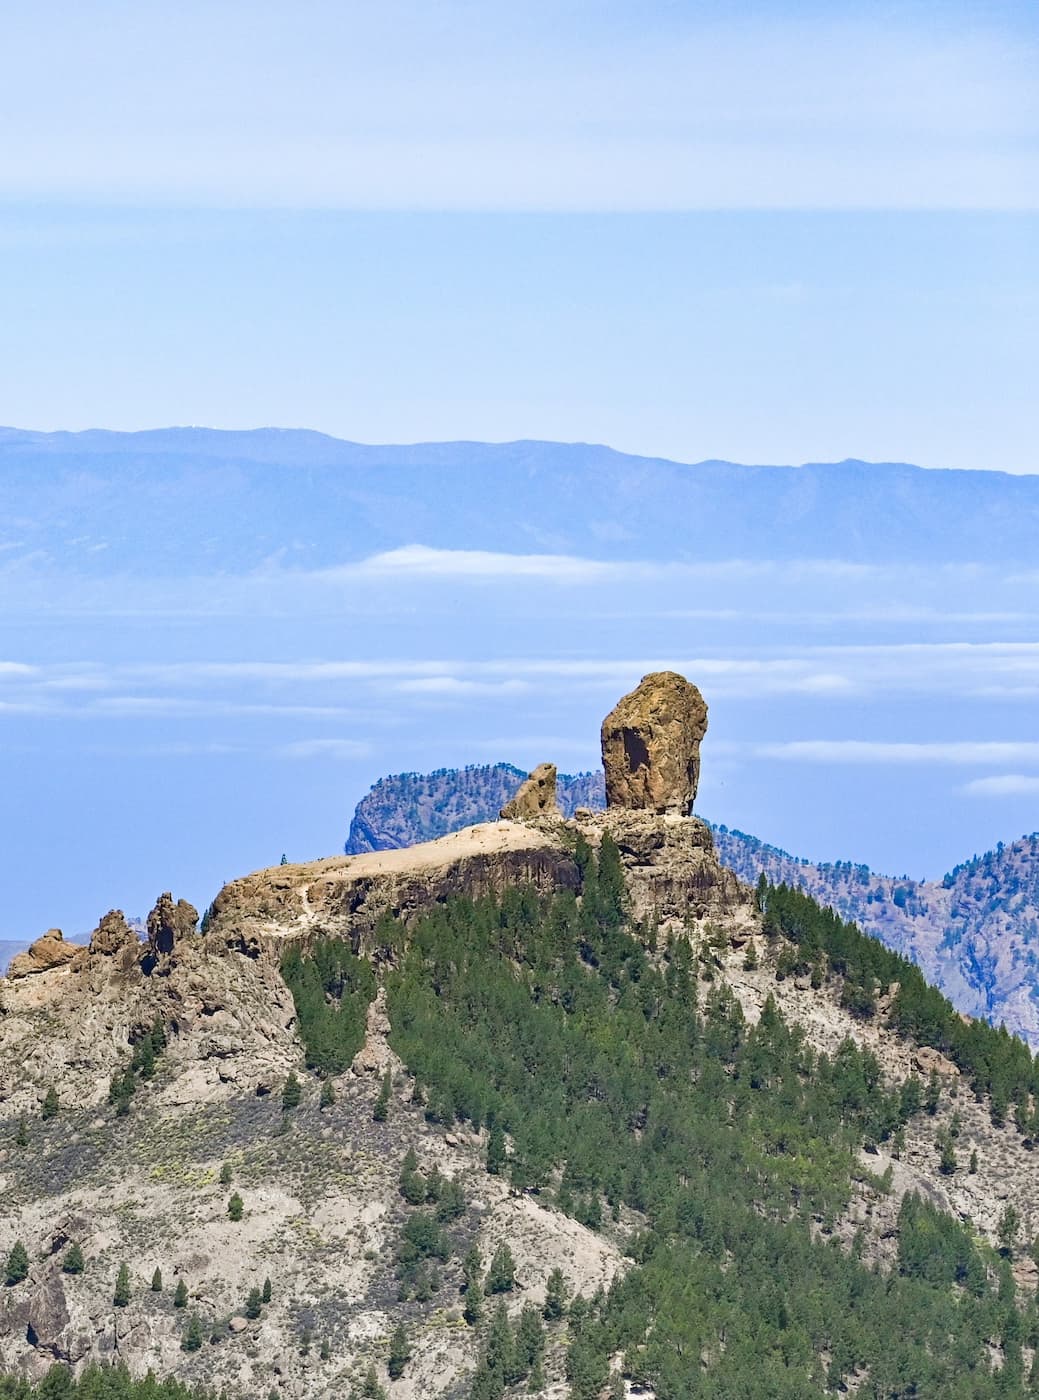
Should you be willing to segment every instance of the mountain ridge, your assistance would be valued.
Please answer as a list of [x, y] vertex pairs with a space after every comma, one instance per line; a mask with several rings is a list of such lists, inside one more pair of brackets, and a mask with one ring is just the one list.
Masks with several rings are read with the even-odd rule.
[[[342, 560], [354, 534], [326, 537], [320, 522], [341, 507], [374, 549], [421, 540], [430, 545], [516, 551], [531, 547], [530, 522], [549, 520], [563, 550], [594, 555], [607, 540], [611, 558], [689, 558], [691, 521], [696, 521], [696, 559], [757, 557], [821, 559], [833, 554], [828, 542], [841, 539], [841, 557], [857, 561], [988, 562], [1029, 561], [1039, 518], [1039, 477], [992, 471], [966, 471], [857, 460], [797, 465], [733, 464], [716, 458], [690, 463], [624, 453], [604, 445], [529, 439], [503, 443], [460, 442], [378, 445], [355, 443], [306, 430], [181, 428], [122, 434], [94, 429], [78, 434], [6, 429], [0, 435], [5, 482], [0, 483], [0, 507], [29, 528], [34, 519], [61, 527], [61, 499], [73, 497], [82, 533], [109, 539], [113, 529], [106, 497], [118, 490], [123, 514], [136, 517], [135, 530], [120, 537], [120, 547], [135, 558], [134, 534], [146, 534], [152, 547], [170, 533], [178, 538], [185, 564], [199, 547], [193, 543], [198, 509], [208, 504], [226, 558], [263, 559], [247, 546], [249, 532], [269, 537], [271, 519], [283, 517], [282, 535], [298, 530], [316, 557]], [[432, 495], [431, 467], [453, 473], [454, 511], [444, 516], [442, 478]], [[594, 516], [587, 511], [590, 472], [595, 472]], [[277, 515], [260, 509], [276, 502]], [[46, 484], [36, 469], [46, 464]], [[90, 491], [78, 474], [89, 473]]]
[[[785, 883], [805, 891], [913, 961], [966, 1013], [1004, 1023], [1034, 1046], [1039, 1046], [1039, 833], [1029, 834], [961, 864], [940, 880], [921, 881], [882, 874], [851, 862], [814, 863], [725, 825], [709, 823], [720, 860], [751, 886], [763, 875], [773, 884]], [[357, 805], [345, 847], [346, 852], [389, 848], [447, 833], [452, 822], [489, 821], [513, 795], [524, 775], [511, 764], [440, 770], [428, 775], [406, 774], [381, 778]], [[603, 807], [606, 799], [601, 773], [559, 776], [560, 803], [569, 816], [577, 806]]]

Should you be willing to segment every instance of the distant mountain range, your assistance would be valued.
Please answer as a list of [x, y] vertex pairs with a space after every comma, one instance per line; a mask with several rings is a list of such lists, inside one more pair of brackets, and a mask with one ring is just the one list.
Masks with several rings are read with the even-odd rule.
[[[571, 552], [625, 559], [839, 558], [850, 561], [1033, 563], [1039, 524], [1039, 476], [923, 469], [907, 464], [857, 461], [793, 466], [749, 466], [714, 460], [690, 464], [623, 454], [604, 446], [537, 441], [362, 445], [303, 430], [219, 431], [195, 427], [142, 432], [47, 433], [0, 428], [0, 517], [14, 527], [22, 547], [52, 549], [66, 527], [83, 546], [83, 566], [147, 563], [149, 568], [260, 565], [289, 540], [297, 540], [300, 560], [310, 566], [337, 562], [352, 552], [373, 553], [413, 539], [434, 547]], [[107, 561], [91, 560], [89, 548], [100, 539], [111, 552]]]
[[[821, 865], [791, 855], [748, 834], [711, 823], [720, 860], [751, 885], [764, 873], [771, 882], [797, 886], [920, 965], [926, 974], [964, 1013], [1003, 1023], [1039, 1048], [1039, 832], [968, 860], [937, 882], [882, 875], [852, 861]], [[347, 854], [411, 845], [476, 822], [494, 820], [526, 775], [509, 763], [383, 777], [357, 806], [345, 847]], [[605, 799], [602, 774], [586, 773], [559, 776], [559, 804], [569, 816], [576, 806], [602, 807]]]

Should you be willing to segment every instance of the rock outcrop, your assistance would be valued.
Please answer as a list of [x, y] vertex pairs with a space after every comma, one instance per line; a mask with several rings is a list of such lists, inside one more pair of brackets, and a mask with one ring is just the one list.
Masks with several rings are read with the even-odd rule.
[[524, 823], [503, 821], [474, 826], [415, 847], [273, 867], [235, 880], [221, 890], [207, 915], [206, 945], [223, 944], [254, 956], [279, 960], [287, 938], [308, 944], [313, 938], [335, 936], [348, 939], [357, 951], [371, 952], [379, 920], [387, 914], [409, 924], [431, 908], [456, 896], [478, 897], [499, 894], [512, 885], [529, 885], [541, 893], [580, 888], [580, 875], [570, 847], [560, 833]]
[[190, 936], [195, 932], [199, 916], [197, 911], [188, 901], [181, 899], [174, 904], [171, 892], [164, 892], [158, 899], [147, 920], [147, 928], [149, 943], [153, 953], [160, 955], [170, 955], [178, 941]]
[[128, 947], [136, 949], [140, 946], [138, 936], [128, 923], [122, 910], [111, 910], [101, 918], [97, 927], [91, 935], [89, 943], [89, 953], [111, 957]]
[[27, 951], [17, 955], [11, 960], [7, 976], [13, 980], [47, 971], [71, 962], [79, 950], [77, 945], [65, 942], [61, 929], [51, 929], [32, 943]]
[[608, 807], [641, 810], [670, 815], [690, 816], [697, 791], [700, 768], [699, 747], [707, 728], [707, 707], [697, 687], [675, 672], [655, 672], [644, 677], [637, 688], [622, 698], [603, 722], [601, 737]]
[[561, 817], [556, 795], [557, 771], [555, 764], [543, 763], [535, 768], [523, 783], [512, 800], [502, 807], [499, 815], [502, 820], [527, 821], [544, 817], [555, 818]]
[[730, 870], [719, 865], [710, 828], [698, 819], [675, 821], [651, 812], [613, 808], [604, 812], [590, 813], [575, 824], [595, 850], [606, 832], [617, 843], [624, 871], [631, 911], [636, 920], [647, 920], [665, 933], [724, 922], [734, 937], [755, 926], [756, 918], [750, 892]]

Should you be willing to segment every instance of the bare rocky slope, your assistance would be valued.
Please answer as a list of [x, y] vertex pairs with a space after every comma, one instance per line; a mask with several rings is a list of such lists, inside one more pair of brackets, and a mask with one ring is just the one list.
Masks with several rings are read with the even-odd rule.
[[[769, 881], [802, 889], [916, 963], [961, 1011], [1005, 1025], [1039, 1048], [1039, 832], [1021, 838], [961, 864], [939, 881], [922, 881], [876, 873], [861, 863], [811, 863], [743, 832], [710, 823], [720, 861], [752, 886], [763, 872]], [[459, 770], [444, 769], [428, 775], [406, 774], [381, 778], [357, 806], [346, 845], [347, 852], [402, 846], [427, 837], [433, 812], [438, 834], [469, 823], [489, 820], [519, 787], [524, 774], [507, 763]], [[577, 806], [604, 807], [605, 789], [601, 773], [559, 777], [559, 806], [570, 815]]]
[[[682, 1016], [729, 995], [739, 1019], [752, 1026], [780, 1011], [813, 1054], [839, 1059], [849, 1047], [871, 1052], [879, 1079], [895, 1093], [910, 1080], [933, 1078], [933, 1113], [912, 1112], [897, 1135], [865, 1145], [851, 1201], [837, 1219], [818, 1214], [811, 1230], [885, 1271], [896, 1263], [902, 1198], [916, 1191], [993, 1246], [1009, 1203], [1017, 1208], [1020, 1239], [1039, 1234], [1031, 1129], [998, 1114], [950, 1058], [904, 1035], [889, 1021], [899, 988], [886, 985], [868, 1010], [846, 995], [849, 976], [810, 960], [764, 919], [751, 889], [721, 863], [709, 827], [689, 813], [698, 769], [698, 735], [673, 769], [682, 779], [664, 790], [654, 779], [654, 711], [650, 701], [627, 709], [616, 762], [633, 774], [625, 805], [557, 811], [543, 771], [535, 790], [511, 795], [528, 818], [484, 822], [420, 845], [257, 871], [224, 887], [198, 926], [196, 910], [163, 894], [149, 917], [144, 941], [116, 910], [101, 918], [87, 948], [68, 947], [51, 931], [0, 984], [0, 1259], [24, 1243], [27, 1274], [0, 1291], [0, 1368], [39, 1378], [56, 1359], [79, 1369], [91, 1359], [123, 1359], [136, 1374], [152, 1369], [238, 1396], [330, 1397], [364, 1393], [369, 1372], [396, 1397], [465, 1396], [486, 1339], [462, 1319], [463, 1259], [474, 1244], [484, 1265], [503, 1241], [515, 1257], [516, 1286], [502, 1294], [511, 1315], [543, 1302], [551, 1271], [560, 1269], [571, 1291], [590, 1297], [633, 1266], [630, 1246], [644, 1223], [628, 1204], [583, 1225], [561, 1206], [558, 1192], [525, 1188], [487, 1170], [492, 1145], [486, 1124], [437, 1121], [393, 1046], [401, 1029], [387, 1013], [386, 980], [424, 916], [464, 897], [558, 894], [583, 911], [590, 850], [615, 851], [624, 907], [645, 947], [646, 968], [665, 967], [679, 945], [700, 971]], [[320, 954], [329, 938], [353, 949], [373, 988], [353, 1063], [321, 1080], [307, 1073], [300, 1006], [287, 982], [287, 956]], [[395, 1270], [409, 1209], [401, 1191], [401, 1164], [410, 1149], [422, 1174], [436, 1171], [458, 1189], [436, 1287], [408, 1293]], [[541, 1394], [581, 1394], [565, 1360], [568, 1323], [548, 1337]], [[406, 1327], [413, 1355], [399, 1380], [386, 1374], [390, 1340], [399, 1324]], [[1028, 1252], [1015, 1254], [1012, 1277], [1029, 1298], [1036, 1272]], [[1021, 1361], [998, 1339], [992, 1342], [993, 1368]], [[611, 1394], [634, 1392], [616, 1356]], [[270, 1279], [270, 1302], [246, 1303]], [[68, 1268], [72, 1247], [82, 1252], [83, 1268]], [[185, 1351], [194, 1318], [200, 1345]], [[703, 1351], [705, 1374], [719, 1358]]]

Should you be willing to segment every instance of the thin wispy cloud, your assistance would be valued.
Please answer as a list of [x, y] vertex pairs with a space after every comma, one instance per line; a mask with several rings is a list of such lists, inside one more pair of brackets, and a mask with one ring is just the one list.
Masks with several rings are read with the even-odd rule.
[[1012, 773], [1012, 774], [995, 775], [970, 781], [959, 789], [966, 795], [974, 797], [997, 798], [1014, 798], [1039, 796], [1039, 776]]
[[649, 671], [674, 669], [697, 680], [714, 700], [789, 696], [848, 702], [875, 695], [999, 700], [1014, 704], [1039, 690], [1039, 644], [1025, 642], [809, 645], [790, 655], [761, 655], [757, 647], [732, 648], [727, 654], [653, 653], [641, 656], [397, 657], [285, 661], [58, 663], [9, 671], [4, 683], [0, 709], [21, 713], [187, 718], [229, 714], [339, 716], [377, 709], [393, 696], [403, 703], [507, 700], [533, 690], [543, 695], [587, 691], [590, 695], [628, 688]]
[[371, 751], [371, 746], [364, 741], [341, 738], [327, 737], [296, 741], [285, 745], [276, 751], [280, 758], [297, 760], [328, 759], [340, 761], [353, 760], [367, 756]]
[[753, 752], [762, 757], [797, 763], [871, 765], [908, 765], [937, 764], [942, 765], [1023, 764], [1039, 766], [1039, 742], [1025, 741], [888, 742], [883, 741], [815, 739], [756, 745]]

